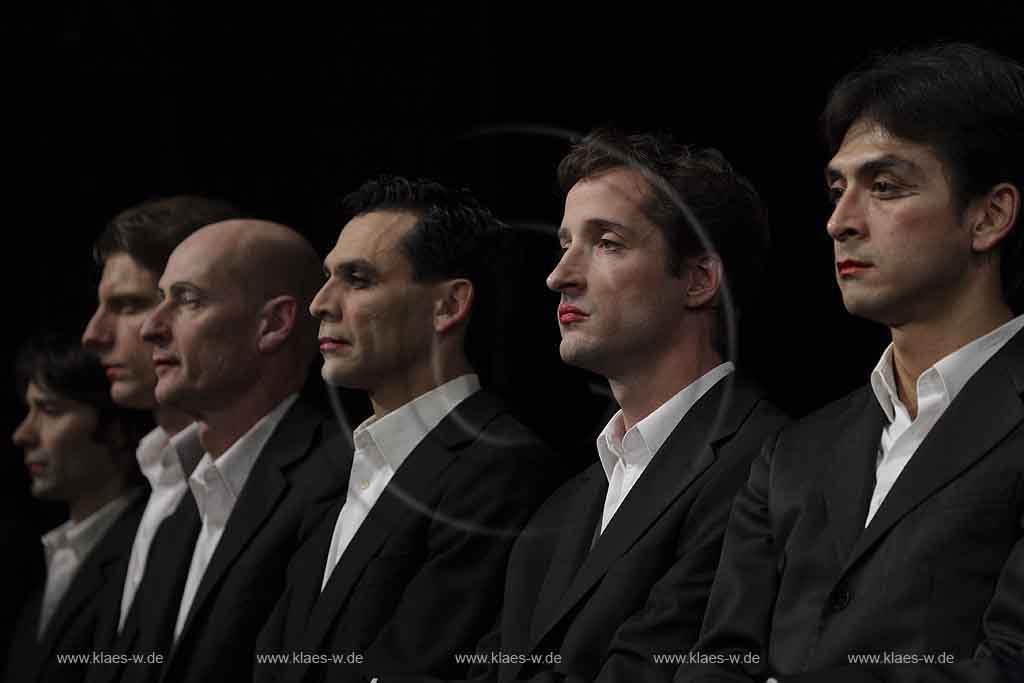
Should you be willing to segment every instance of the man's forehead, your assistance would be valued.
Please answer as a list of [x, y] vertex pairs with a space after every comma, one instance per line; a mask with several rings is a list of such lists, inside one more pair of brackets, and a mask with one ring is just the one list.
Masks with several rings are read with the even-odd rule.
[[146, 268], [127, 252], [117, 252], [107, 257], [104, 263], [100, 281], [100, 291], [131, 289], [142, 287], [151, 288], [158, 279], [156, 274]]
[[839, 148], [826, 167], [826, 176], [847, 175], [854, 173], [863, 168], [886, 167], [918, 168], [934, 164], [941, 168], [942, 164], [937, 154], [927, 145], [896, 136], [877, 123], [866, 121], [859, 121], [850, 126]]
[[375, 211], [355, 217], [344, 226], [333, 249], [328, 256], [328, 263], [334, 263], [357, 259], [374, 261], [388, 256], [398, 251], [402, 239], [411, 231], [418, 221], [418, 217], [409, 211]]
[[652, 226], [645, 210], [650, 199], [650, 189], [642, 175], [636, 170], [623, 168], [610, 171], [595, 177], [584, 179], [576, 183], [566, 197], [565, 212], [559, 234], [563, 234], [567, 231], [589, 229], [613, 229], [626, 232], [647, 233]]
[[194, 240], [190, 237], [181, 243], [171, 254], [164, 271], [159, 280], [159, 287], [165, 288], [179, 282], [204, 283], [211, 280], [218, 274], [227, 270], [230, 253], [225, 244], [214, 240]]

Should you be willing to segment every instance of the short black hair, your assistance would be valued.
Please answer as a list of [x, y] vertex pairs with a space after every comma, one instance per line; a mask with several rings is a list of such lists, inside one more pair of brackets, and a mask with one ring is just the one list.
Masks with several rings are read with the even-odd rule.
[[[594, 178], [614, 169], [635, 168], [647, 177], [650, 196], [643, 208], [647, 216], [662, 232], [669, 247], [665, 265], [672, 276], [681, 276], [684, 259], [705, 253], [707, 249], [679, 203], [680, 199], [696, 218], [705, 237], [722, 259], [727, 285], [736, 316], [749, 305], [757, 291], [770, 241], [770, 234], [767, 216], [758, 192], [748, 179], [736, 172], [719, 150], [677, 144], [669, 132], [629, 133], [610, 128], [597, 128], [576, 142], [559, 164], [557, 171], [558, 182], [564, 196], [579, 181]], [[714, 343], [720, 352], [726, 352], [725, 316], [719, 314]]]
[[[876, 124], [890, 135], [931, 148], [947, 168], [958, 211], [962, 212], [971, 200], [983, 195], [1000, 183], [1009, 183], [1024, 193], [1024, 66], [983, 48], [965, 43], [949, 43], [898, 53], [874, 56], [866, 65], [842, 78], [832, 90], [821, 118], [824, 139], [831, 157], [837, 152], [849, 128], [859, 121]], [[1022, 243], [1019, 213], [1016, 224], [1000, 245], [1002, 289], [1005, 300], [1019, 313], [1024, 274], [1021, 269]]]
[[500, 243], [505, 231], [504, 225], [466, 189], [450, 189], [432, 180], [383, 175], [366, 182], [343, 199], [346, 220], [377, 211], [393, 211], [406, 212], [416, 216], [417, 222], [401, 241], [400, 248], [410, 263], [414, 281], [433, 282], [455, 278], [466, 278], [473, 284], [474, 298], [465, 339], [465, 349], [471, 363], [478, 370], [485, 368], [496, 321], [494, 310], [496, 295], [495, 261], [500, 256]]
[[82, 347], [78, 337], [70, 332], [48, 332], [40, 332], [26, 341], [17, 352], [15, 363], [16, 386], [19, 398], [23, 400], [29, 384], [33, 383], [64, 398], [87, 404], [97, 411], [97, 438], [114, 422], [120, 423], [132, 451], [144, 435], [153, 428], [154, 424], [151, 412], [126, 408], [115, 404], [111, 399], [109, 382], [100, 361], [93, 353]]
[[234, 205], [222, 200], [190, 195], [181, 195], [147, 201], [120, 212], [109, 221], [95, 243], [93, 251], [95, 260], [101, 267], [110, 256], [119, 253], [126, 253], [148, 270], [158, 275], [162, 273], [171, 253], [184, 239], [197, 230], [209, 224], [240, 217], [241, 213]]

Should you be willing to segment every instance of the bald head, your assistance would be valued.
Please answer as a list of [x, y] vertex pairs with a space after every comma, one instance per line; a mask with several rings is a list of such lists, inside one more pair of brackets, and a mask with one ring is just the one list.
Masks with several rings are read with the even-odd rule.
[[246, 309], [257, 310], [276, 298], [287, 297], [295, 300], [295, 328], [289, 336], [287, 347], [295, 350], [298, 362], [308, 365], [316, 354], [317, 321], [308, 313], [309, 304], [323, 282], [322, 267], [317, 253], [304, 237], [287, 226], [267, 221], [248, 219], [234, 219], [205, 226], [185, 239], [172, 254], [172, 261], [180, 267], [183, 260], [196, 269], [205, 270], [212, 286], [216, 289], [239, 297]]
[[201, 229], [186, 241], [197, 240], [200, 248], [218, 256], [226, 272], [248, 300], [258, 305], [276, 296], [286, 295], [294, 297], [307, 306], [322, 283], [322, 267], [317, 253], [305, 238], [287, 226], [267, 221], [240, 219], [212, 224]]

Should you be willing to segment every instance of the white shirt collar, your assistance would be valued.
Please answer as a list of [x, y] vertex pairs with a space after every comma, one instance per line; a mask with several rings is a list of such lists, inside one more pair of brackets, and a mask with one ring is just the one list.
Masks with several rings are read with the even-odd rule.
[[42, 536], [42, 541], [46, 555], [49, 559], [60, 547], [68, 547], [73, 551], [80, 562], [88, 555], [135, 497], [141, 494], [141, 489], [133, 488], [110, 501], [84, 519], [77, 522], [70, 519]]
[[[204, 454], [189, 477], [188, 484], [194, 496], [201, 515], [206, 516], [211, 512], [211, 504], [227, 504], [227, 509], [223, 512], [228, 513], [240, 494], [249, 475], [263, 449], [287, 411], [298, 398], [298, 394], [291, 394], [257, 422], [222, 454], [214, 460], [208, 452]], [[208, 499], [215, 491], [228, 495], [228, 500], [215, 502]], [[208, 487], [212, 479], [218, 479], [220, 485], [215, 488]]]
[[597, 438], [598, 457], [606, 476], [610, 480], [616, 461], [621, 460], [624, 464], [646, 466], [662, 446], [687, 413], [707, 391], [736, 369], [730, 360], [715, 367], [685, 387], [623, 434], [624, 423], [621, 409], [615, 414]]
[[466, 374], [449, 381], [419, 396], [397, 409], [379, 418], [371, 416], [357, 427], [352, 436], [356, 449], [365, 449], [371, 440], [393, 471], [397, 471], [404, 461], [426, 436], [460, 403], [480, 389], [480, 382], [477, 374]]
[[192, 423], [170, 438], [164, 429], [158, 426], [146, 435], [140, 442], [136, 454], [140, 469], [154, 491], [160, 488], [170, 488], [184, 481], [185, 477], [182, 464], [182, 454], [199, 450], [199, 455], [195, 458], [201, 457], [202, 452], [198, 440], [198, 423]]
[[[992, 331], [974, 340], [944, 357], [920, 374], [916, 383], [918, 400], [926, 399], [939, 400], [944, 407], [952, 402], [975, 373], [1006, 343], [1024, 327], [1024, 314], [1014, 318]], [[897, 392], [893, 364], [893, 344], [890, 342], [870, 375], [870, 383], [877, 400], [890, 423], [895, 420], [895, 405], [902, 405]]]

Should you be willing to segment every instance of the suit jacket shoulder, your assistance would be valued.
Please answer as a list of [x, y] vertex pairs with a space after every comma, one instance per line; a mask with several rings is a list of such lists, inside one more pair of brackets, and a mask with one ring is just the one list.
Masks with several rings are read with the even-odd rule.
[[148, 497], [140, 492], [107, 531], [80, 566], [39, 641], [36, 637], [42, 594], [42, 585], [25, 605], [9, 658], [7, 680], [72, 682], [84, 680], [87, 666], [85, 662], [57, 663], [57, 654], [91, 655], [93, 651], [96, 625], [103, 606], [103, 598], [115, 588], [123, 584], [128, 553]]

